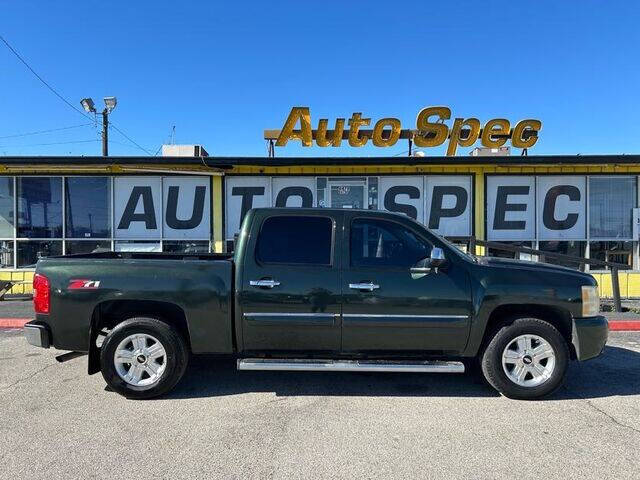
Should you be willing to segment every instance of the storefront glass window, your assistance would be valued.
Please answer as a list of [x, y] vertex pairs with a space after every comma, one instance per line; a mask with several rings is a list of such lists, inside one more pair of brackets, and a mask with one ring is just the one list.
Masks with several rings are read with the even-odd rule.
[[14, 192], [13, 177], [0, 177], [0, 238], [13, 238], [14, 234]]
[[162, 247], [163, 252], [182, 253], [209, 253], [209, 242], [205, 241], [164, 241]]
[[17, 177], [18, 228], [17, 237], [22, 238], [62, 238], [62, 177], [46, 177]]
[[[531, 255], [526, 253], [517, 253], [500, 249], [492, 248], [488, 248], [488, 255], [494, 257], [506, 258], [526, 260], [531, 260]], [[510, 242], [498, 242], [500, 243], [512, 246], [518, 246], [532, 248], [533, 246], [533, 242], [527, 241], [512, 241]]]
[[86, 240], [82, 241], [69, 241], [65, 242], [65, 254], [78, 254], [95, 253], [105, 251], [111, 251], [111, 241], [103, 241]]
[[14, 240], [8, 241], [0, 241], [0, 268], [14, 268]]
[[[554, 253], [584, 258], [586, 246], [586, 242], [582, 241], [541, 241], [539, 244], [539, 250]], [[547, 263], [566, 266], [574, 268], [578, 268], [580, 266], [579, 262], [570, 261], [552, 258], [547, 258], [543, 259], [539, 259]]]
[[110, 238], [110, 210], [109, 206], [110, 192], [110, 181], [108, 177], [67, 177], [66, 182], [66, 238]]
[[632, 211], [636, 203], [636, 177], [626, 176], [608, 176], [604, 177], [589, 177], [590, 239], [632, 239]]
[[18, 262], [18, 268], [33, 268], [38, 260], [38, 258], [58, 255], [62, 255], [62, 241], [18, 241], [18, 254], [17, 258]]
[[[626, 268], [632, 268], [633, 242], [629, 241], [625, 242], [611, 242], [604, 241], [602, 242], [590, 242], [590, 258], [610, 262], [620, 263], [629, 266]], [[590, 270], [602, 270], [609, 269], [609, 267], [594, 265], [590, 266]]]

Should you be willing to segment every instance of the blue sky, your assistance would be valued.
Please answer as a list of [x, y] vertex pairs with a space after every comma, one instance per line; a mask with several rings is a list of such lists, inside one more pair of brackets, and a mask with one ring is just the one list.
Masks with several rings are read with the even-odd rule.
[[[103, 96], [117, 95], [119, 103], [110, 119], [139, 145], [154, 154], [176, 125], [176, 143], [199, 143], [213, 155], [266, 155], [263, 129], [281, 127], [293, 105], [310, 106], [314, 129], [319, 118], [349, 117], [355, 110], [374, 120], [389, 116], [400, 118], [404, 128], [414, 128], [417, 111], [426, 106], [449, 105], [453, 116], [508, 119], [539, 118], [543, 123], [540, 139], [530, 153], [640, 153], [640, 33], [636, 2], [622, 1], [343, 2], [171, 2], [157, 1], [3, 2], [0, 34], [63, 96], [78, 107], [80, 98], [91, 96], [101, 106]], [[0, 137], [83, 124], [87, 120], [54, 96], [0, 43]], [[90, 125], [46, 134], [0, 139], [0, 155], [92, 155], [101, 153], [96, 127]], [[303, 148], [293, 145], [277, 149], [276, 155], [397, 155], [408, 149], [403, 141], [390, 148]], [[116, 132], [111, 132], [110, 155], [146, 155]], [[428, 155], [443, 154], [443, 147], [425, 151]], [[91, 142], [59, 145], [35, 145], [78, 141]], [[460, 149], [457, 155], [466, 155], [469, 149]]]

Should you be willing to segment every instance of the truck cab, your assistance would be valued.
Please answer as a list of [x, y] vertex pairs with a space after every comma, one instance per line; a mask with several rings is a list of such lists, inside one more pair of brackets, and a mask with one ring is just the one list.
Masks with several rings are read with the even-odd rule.
[[[470, 276], [462, 253], [458, 253], [405, 216], [360, 210], [282, 209], [277, 212], [255, 209], [247, 214], [242, 231], [249, 233], [240, 237], [235, 259], [238, 268], [235, 281], [236, 331], [244, 352], [362, 355], [460, 355], [467, 343], [473, 311]], [[417, 263], [429, 260], [435, 247], [442, 257], [439, 266]]]

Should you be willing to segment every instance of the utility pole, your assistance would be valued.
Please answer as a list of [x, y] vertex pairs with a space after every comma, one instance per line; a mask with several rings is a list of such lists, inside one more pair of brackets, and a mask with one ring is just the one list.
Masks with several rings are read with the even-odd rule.
[[108, 113], [109, 113], [107, 108], [105, 108], [102, 113], [103, 124], [102, 125], [102, 155], [106, 157], [108, 154]]

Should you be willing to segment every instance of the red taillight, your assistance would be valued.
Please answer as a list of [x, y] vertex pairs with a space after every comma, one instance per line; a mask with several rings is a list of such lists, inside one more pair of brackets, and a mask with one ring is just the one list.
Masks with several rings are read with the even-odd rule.
[[35, 312], [41, 314], [48, 314], [50, 310], [50, 282], [46, 276], [39, 274], [35, 274], [33, 280], [33, 300]]

